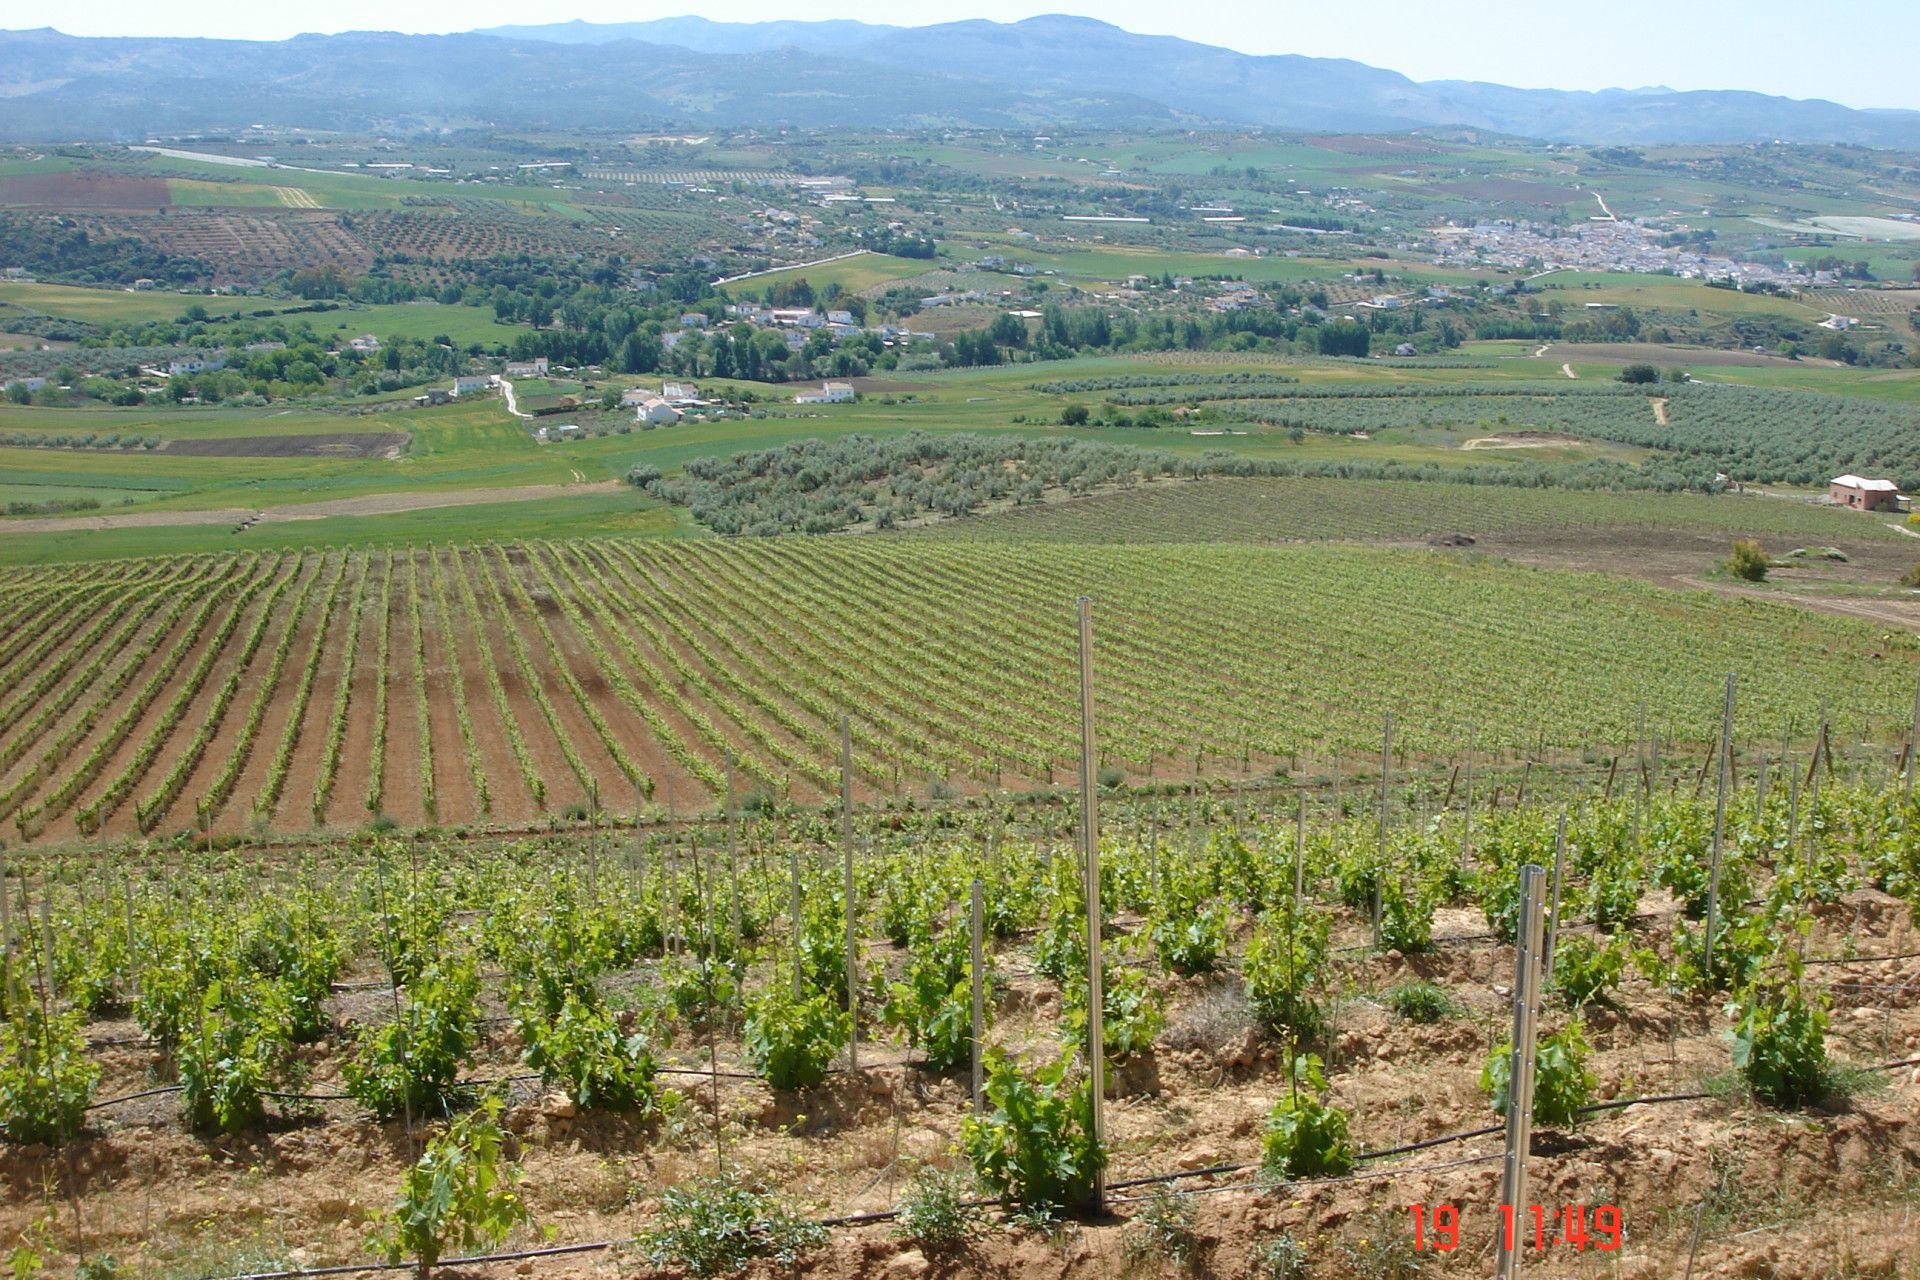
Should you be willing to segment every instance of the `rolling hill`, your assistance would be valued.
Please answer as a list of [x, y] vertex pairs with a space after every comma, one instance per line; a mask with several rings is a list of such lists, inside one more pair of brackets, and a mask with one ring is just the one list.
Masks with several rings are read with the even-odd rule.
[[1773, 140], [1920, 147], [1920, 111], [1870, 111], [1741, 91], [1535, 90], [1464, 81], [1420, 82], [1354, 61], [1286, 55], [1254, 56], [1176, 38], [1138, 35], [1093, 19], [1049, 15], [1009, 24], [970, 20], [909, 29], [847, 21], [728, 24], [687, 17], [635, 23], [520, 26], [441, 37], [359, 32], [267, 42], [161, 38], [77, 38], [49, 30], [0, 32], [0, 138], [18, 141], [105, 139], [269, 125], [352, 130], [488, 125], [516, 128], [770, 125], [872, 127], [1176, 126], [1221, 123], [1291, 129], [1371, 131], [1454, 125], [1559, 141], [1659, 143]]

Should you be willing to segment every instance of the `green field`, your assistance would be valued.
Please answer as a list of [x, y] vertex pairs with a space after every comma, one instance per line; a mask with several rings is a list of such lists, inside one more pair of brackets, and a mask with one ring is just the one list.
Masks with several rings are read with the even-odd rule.
[[[306, 305], [300, 301], [245, 297], [223, 297], [167, 291], [96, 288], [38, 283], [0, 282], [0, 306], [93, 323], [164, 321], [179, 318], [192, 306], [201, 306], [212, 316], [261, 310], [280, 311]], [[0, 308], [0, 321], [7, 313]]]
[[[758, 414], [540, 446], [494, 396], [431, 409], [392, 405], [361, 413], [309, 408], [168, 407], [61, 409], [0, 405], [0, 432], [148, 435], [183, 440], [372, 432], [404, 433], [410, 441], [399, 460], [261, 456], [185, 457], [158, 450], [0, 448], [0, 478], [25, 485], [130, 490], [159, 510], [270, 507], [390, 492], [471, 490], [617, 479], [644, 462], [671, 474], [695, 459], [855, 432], [886, 436], [917, 431], [1068, 437], [1193, 455], [1223, 448], [1250, 458], [1302, 463], [1433, 464], [1450, 468], [1494, 468], [1600, 459], [1635, 464], [1652, 455], [1644, 446], [1597, 439], [1525, 449], [1462, 449], [1466, 440], [1525, 425], [1529, 407], [1608, 385], [1618, 366], [1576, 362], [1579, 382], [1566, 380], [1556, 359], [1502, 358], [1524, 348], [1487, 346], [1474, 352], [1487, 367], [1403, 368], [1383, 362], [1316, 361], [1210, 355], [1203, 359], [1111, 357], [911, 375], [869, 382], [858, 404], [804, 408], [791, 404], [792, 385], [707, 382], [708, 393], [753, 393]], [[1434, 399], [1268, 401], [1300, 416], [1375, 414], [1365, 434], [1307, 434], [1296, 442], [1283, 427], [1248, 419], [1225, 428], [1245, 434], [1197, 434], [1185, 428], [1061, 427], [1060, 412], [1071, 403], [1099, 408], [1110, 392], [1046, 393], [1037, 384], [1099, 379], [1269, 374], [1298, 380], [1283, 390], [1433, 389]], [[1845, 396], [1865, 406], [1913, 404], [1920, 395], [1920, 371], [1716, 366], [1696, 369], [1701, 379], [1773, 390], [1816, 387], [1826, 394], [1805, 400], [1808, 413], [1844, 413]], [[65, 536], [4, 534], [0, 554], [10, 561], [115, 553], [97, 548], [133, 545], [118, 534], [71, 543]], [[572, 498], [535, 505], [576, 532], [610, 531], [621, 510], [597, 505], [567, 515]], [[1505, 494], [1494, 498], [1468, 487], [1443, 499], [1497, 507], [1536, 502], [1606, 502], [1606, 495]], [[431, 329], [461, 313], [486, 318], [479, 308], [381, 307]], [[168, 532], [170, 547], [223, 547], [224, 530], [201, 528]], [[1653, 427], [1652, 410], [1641, 400], [1600, 403]], [[502, 536], [520, 534], [532, 508], [502, 507]], [[1674, 401], [1676, 415], [1712, 408], [1710, 388]], [[1526, 390], [1523, 397], [1461, 398], [1475, 384]], [[1629, 524], [1642, 523], [1661, 498], [1637, 494]], [[349, 332], [383, 331], [356, 311], [339, 314]], [[582, 423], [631, 424], [628, 415], [582, 412]], [[1768, 413], [1790, 415], [1802, 401], [1768, 401]], [[328, 534], [329, 543], [349, 542], [358, 524]], [[477, 533], [481, 516], [470, 511], [457, 519]], [[1577, 357], [1578, 347], [1562, 345], [1553, 354]]]
[[946, 264], [936, 260], [902, 258], [874, 253], [867, 253], [854, 257], [815, 265], [768, 272], [729, 284], [725, 289], [735, 296], [758, 293], [775, 284], [804, 279], [817, 291], [829, 284], [837, 284], [850, 293], [939, 269]]
[[922, 538], [1016, 542], [1154, 543], [1159, 542], [1417, 541], [1436, 534], [1508, 532], [1592, 532], [1600, 546], [1610, 530], [1656, 530], [1819, 543], [1862, 540], [1897, 546], [1904, 538], [1880, 517], [1788, 500], [1685, 495], [1484, 488], [1478, 486], [1392, 481], [1228, 477], [1162, 481], [1123, 492], [1002, 510], [983, 517], [932, 524], [909, 535]]

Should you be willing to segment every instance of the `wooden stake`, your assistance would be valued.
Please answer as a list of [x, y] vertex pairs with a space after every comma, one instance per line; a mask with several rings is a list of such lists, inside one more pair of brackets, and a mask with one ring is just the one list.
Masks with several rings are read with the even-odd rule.
[[1386, 714], [1383, 727], [1378, 824], [1378, 851], [1372, 909], [1372, 945], [1378, 951], [1382, 941], [1382, 905], [1384, 880], [1387, 873], [1387, 835], [1390, 798], [1391, 747], [1393, 723], [1393, 713], [1389, 710]]
[[1912, 799], [1914, 783], [1914, 759], [1916, 752], [1920, 752], [1920, 680], [1917, 680], [1912, 722], [1909, 740], [1907, 745], [1904, 772], [1904, 799], [1910, 803]]
[[970, 894], [971, 994], [971, 1092], [973, 1109], [977, 1115], [984, 1109], [983, 1060], [985, 1015], [984, 984], [983, 882], [976, 876], [971, 882]]
[[734, 759], [729, 752], [726, 758], [726, 825], [730, 902], [730, 926], [732, 937], [732, 953], [737, 955], [741, 946], [742, 924], [737, 848], [738, 807], [736, 801]]
[[[1087, 920], [1088, 968], [1088, 1045], [1091, 1103], [1091, 1142], [1097, 1153], [1105, 1152], [1104, 1099], [1104, 1001], [1102, 955], [1102, 918], [1097, 806], [1094, 771], [1096, 755], [1093, 690], [1091, 597], [1078, 598], [1081, 724], [1080, 800]], [[1097, 1213], [1103, 1208], [1105, 1196], [1104, 1168], [1095, 1171], [1090, 1206]]]
[[1550, 904], [1543, 947], [1542, 964], [1544, 980], [1550, 983], [1553, 974], [1564, 865], [1567, 817], [1563, 808], [1558, 819], [1550, 894]]
[[1727, 801], [1731, 768], [1731, 741], [1736, 681], [1735, 673], [1729, 673], [1727, 677], [1720, 738], [1721, 746], [1721, 761], [1711, 853], [1709, 888], [1705, 924], [1704, 952], [1706, 974], [1711, 975], [1718, 914], [1718, 896]]
[[849, 717], [843, 714], [840, 721], [841, 820], [843, 851], [843, 889], [844, 893], [847, 1006], [852, 1022], [848, 1045], [849, 1071], [858, 1071], [859, 1012], [858, 978], [859, 974], [857, 912], [855, 889], [854, 854], [851, 821], [851, 762]]
[[1541, 867], [1529, 863], [1520, 870], [1520, 904], [1516, 946], [1506, 1137], [1501, 1189], [1501, 1205], [1514, 1216], [1513, 1248], [1506, 1247], [1505, 1231], [1496, 1236], [1496, 1280], [1517, 1280], [1525, 1244], [1520, 1222], [1526, 1212], [1527, 1175], [1536, 1051], [1538, 992], [1541, 969], [1544, 873]]

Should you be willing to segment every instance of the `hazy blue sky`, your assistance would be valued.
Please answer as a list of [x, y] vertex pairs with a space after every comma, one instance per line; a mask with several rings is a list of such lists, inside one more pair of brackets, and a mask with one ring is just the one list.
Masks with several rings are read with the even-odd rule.
[[909, 8], [833, 0], [704, 0], [636, 5], [615, 0], [562, 0], [549, 8], [514, 0], [391, 0], [372, 6], [261, 5], [255, 0], [89, 0], [77, 9], [36, 7], [29, 17], [22, 0], [0, 0], [0, 26], [19, 27], [46, 23], [76, 35], [199, 35], [272, 40], [305, 31], [364, 29], [441, 32], [512, 23], [568, 20], [629, 21], [694, 12], [715, 20], [848, 17], [907, 25], [976, 17], [1007, 21], [1047, 12], [1080, 13], [1145, 33], [1174, 35], [1254, 53], [1291, 53], [1352, 58], [1424, 79], [1477, 79], [1521, 86], [1590, 89], [1609, 87], [1739, 88], [1800, 97], [1823, 97], [1857, 107], [1920, 107], [1914, 55], [1920, 48], [1920, 5], [1910, 0], [1830, 0], [1823, 6], [1796, 0], [1621, 0], [1575, 5], [1529, 0], [1381, 0], [1344, 4], [1260, 0], [1069, 0], [1065, 3], [977, 0]]

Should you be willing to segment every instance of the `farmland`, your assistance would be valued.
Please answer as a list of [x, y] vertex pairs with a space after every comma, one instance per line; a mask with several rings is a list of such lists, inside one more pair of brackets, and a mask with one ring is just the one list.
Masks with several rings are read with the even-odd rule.
[[[1529, 1249], [1536, 1274], [1580, 1275], [1615, 1263], [1661, 1275], [1692, 1257], [1761, 1268], [1783, 1242], [1817, 1274], [1900, 1274], [1915, 1158], [1912, 855], [1896, 834], [1912, 809], [1851, 760], [1815, 792], [1801, 787], [1809, 735], [1767, 773], [1748, 758], [1730, 791], [1719, 897], [1703, 877], [1715, 801], [1694, 795], [1695, 762], [1655, 752], [1621, 781], [1533, 774], [1469, 764], [1464, 784], [1404, 772], [1378, 799], [1368, 778], [1301, 775], [1279, 790], [1233, 782], [1189, 796], [1106, 791], [1101, 806], [1106, 1081], [1103, 1160], [1111, 1212], [1070, 1227], [963, 1206], [958, 1241], [911, 1213], [940, 1169], [959, 1189], [1061, 1214], [1087, 1192], [1088, 1164], [1010, 1174], [991, 1155], [1029, 1088], [1045, 1101], [1031, 1141], [1085, 1151], [1086, 890], [1066, 805], [853, 807], [846, 841], [815, 815], [751, 804], [699, 820], [656, 799], [635, 832], [583, 821], [537, 840], [365, 839], [265, 848], [250, 843], [15, 860], [24, 928], [12, 957], [20, 989], [62, 1012], [21, 1015], [63, 1058], [48, 1093], [7, 1105], [11, 1135], [0, 1230], [154, 1275], [224, 1275], [378, 1260], [388, 1203], [444, 1116], [474, 1113], [503, 1132], [494, 1170], [525, 1208], [471, 1239], [469, 1252], [561, 1248], [531, 1263], [543, 1276], [678, 1275], [738, 1256], [672, 1228], [676, 1197], [716, 1195], [715, 1170], [763, 1192], [740, 1209], [766, 1249], [794, 1248], [799, 1274], [879, 1276], [895, 1256], [999, 1274], [1043, 1265], [1082, 1277], [1132, 1265], [1166, 1232], [1211, 1275], [1278, 1274], [1275, 1249], [1333, 1275], [1371, 1275], [1378, 1258], [1419, 1260], [1424, 1275], [1476, 1276], [1497, 1232], [1499, 1119], [1483, 1076], [1509, 1021], [1518, 864], [1563, 850], [1539, 1032], [1549, 1042], [1529, 1177], [1543, 1203], [1610, 1207], [1587, 1242]], [[1459, 1206], [1459, 1251], [1416, 1252], [1409, 1204]], [[978, 982], [985, 1112], [969, 1119], [969, 985]], [[1272, 1136], [1301, 1104], [1335, 1139], [1317, 1153]], [[1808, 1028], [1792, 1049], [1755, 1033], [1756, 1013]], [[61, 1186], [87, 1203], [84, 1233], [59, 1211]], [[968, 895], [978, 903], [978, 962], [968, 960]]]
[[[1540, 1076], [1529, 1198], [1588, 1240], [1532, 1248], [1526, 1274], [1581, 1279], [1911, 1280], [1920, 1144], [1914, 688], [1920, 681], [1920, 525], [1815, 501], [1847, 469], [1920, 485], [1920, 373], [1905, 342], [1913, 243], [1832, 246], [1810, 228], [1920, 208], [1911, 171], [1865, 148], [1574, 148], [1483, 137], [1109, 133], [764, 131], [690, 140], [396, 128], [389, 137], [204, 141], [237, 154], [95, 146], [0, 154], [4, 332], [8, 335], [0, 430], [0, 1253], [23, 1280], [232, 1280], [381, 1262], [443, 1274], [663, 1280], [732, 1272], [880, 1280], [995, 1275], [1437, 1280], [1483, 1275], [1492, 1248], [1524, 864], [1554, 868]], [[1739, 291], [1676, 275], [1456, 265], [1446, 228], [1517, 218], [1577, 231], [1601, 194], [1614, 210], [1849, 282]], [[1092, 753], [1084, 758], [1075, 599], [1090, 600]], [[1096, 1134], [1088, 1072], [1096, 972], [1110, 1102]], [[426, 395], [540, 356], [552, 371], [500, 391]], [[658, 427], [615, 405], [629, 388], [671, 395], [685, 417]], [[1090, 878], [1074, 792], [1084, 781], [1102, 867]], [[1428, 1242], [1450, 1204], [1462, 1214], [1458, 1252]], [[853, 402], [796, 404], [824, 380], [850, 382]], [[218, 351], [227, 368], [169, 372], [169, 358]], [[1757, 540], [1758, 581], [1728, 560], [1735, 540]], [[1870, 318], [1846, 335], [1818, 327], [1829, 309]], [[1103, 1160], [1107, 1211], [1081, 1209]]]
[[[0, 814], [26, 840], [165, 832], [196, 825], [231, 830], [353, 826], [385, 813], [408, 823], [526, 821], [592, 798], [673, 789], [688, 804], [716, 793], [730, 757], [742, 778], [779, 796], [814, 801], [832, 791], [836, 717], [853, 714], [856, 779], [864, 795], [892, 795], [929, 778], [960, 789], [1057, 781], [1070, 762], [1065, 601], [1083, 590], [1102, 599], [1111, 760], [1142, 778], [1190, 769], [1196, 753], [1278, 760], [1363, 753], [1376, 716], [1395, 708], [1408, 752], [1445, 752], [1474, 730], [1485, 747], [1519, 749], [1540, 735], [1561, 745], [1622, 740], [1639, 699], [1652, 697], [1674, 742], [1708, 738], [1713, 710], [1694, 673], [1769, 654], [1747, 697], [1755, 725], [1812, 720], [1823, 701], [1851, 734], [1884, 734], [1920, 653], [1858, 625], [1771, 605], [1713, 599], [1433, 556], [1362, 549], [1016, 547], [757, 541], [724, 546], [583, 542], [343, 553], [253, 552], [107, 563], [77, 573], [12, 570]], [[1347, 669], [1375, 652], [1434, 677], [1415, 689], [1396, 676], [1354, 686]], [[1343, 602], [1357, 591], [1396, 603], [1364, 632]], [[1552, 617], [1557, 651], [1532, 657], [1527, 618]], [[1026, 679], [1008, 682], [995, 664], [1016, 651]], [[787, 643], [766, 642], [775, 619], [786, 619]]]

